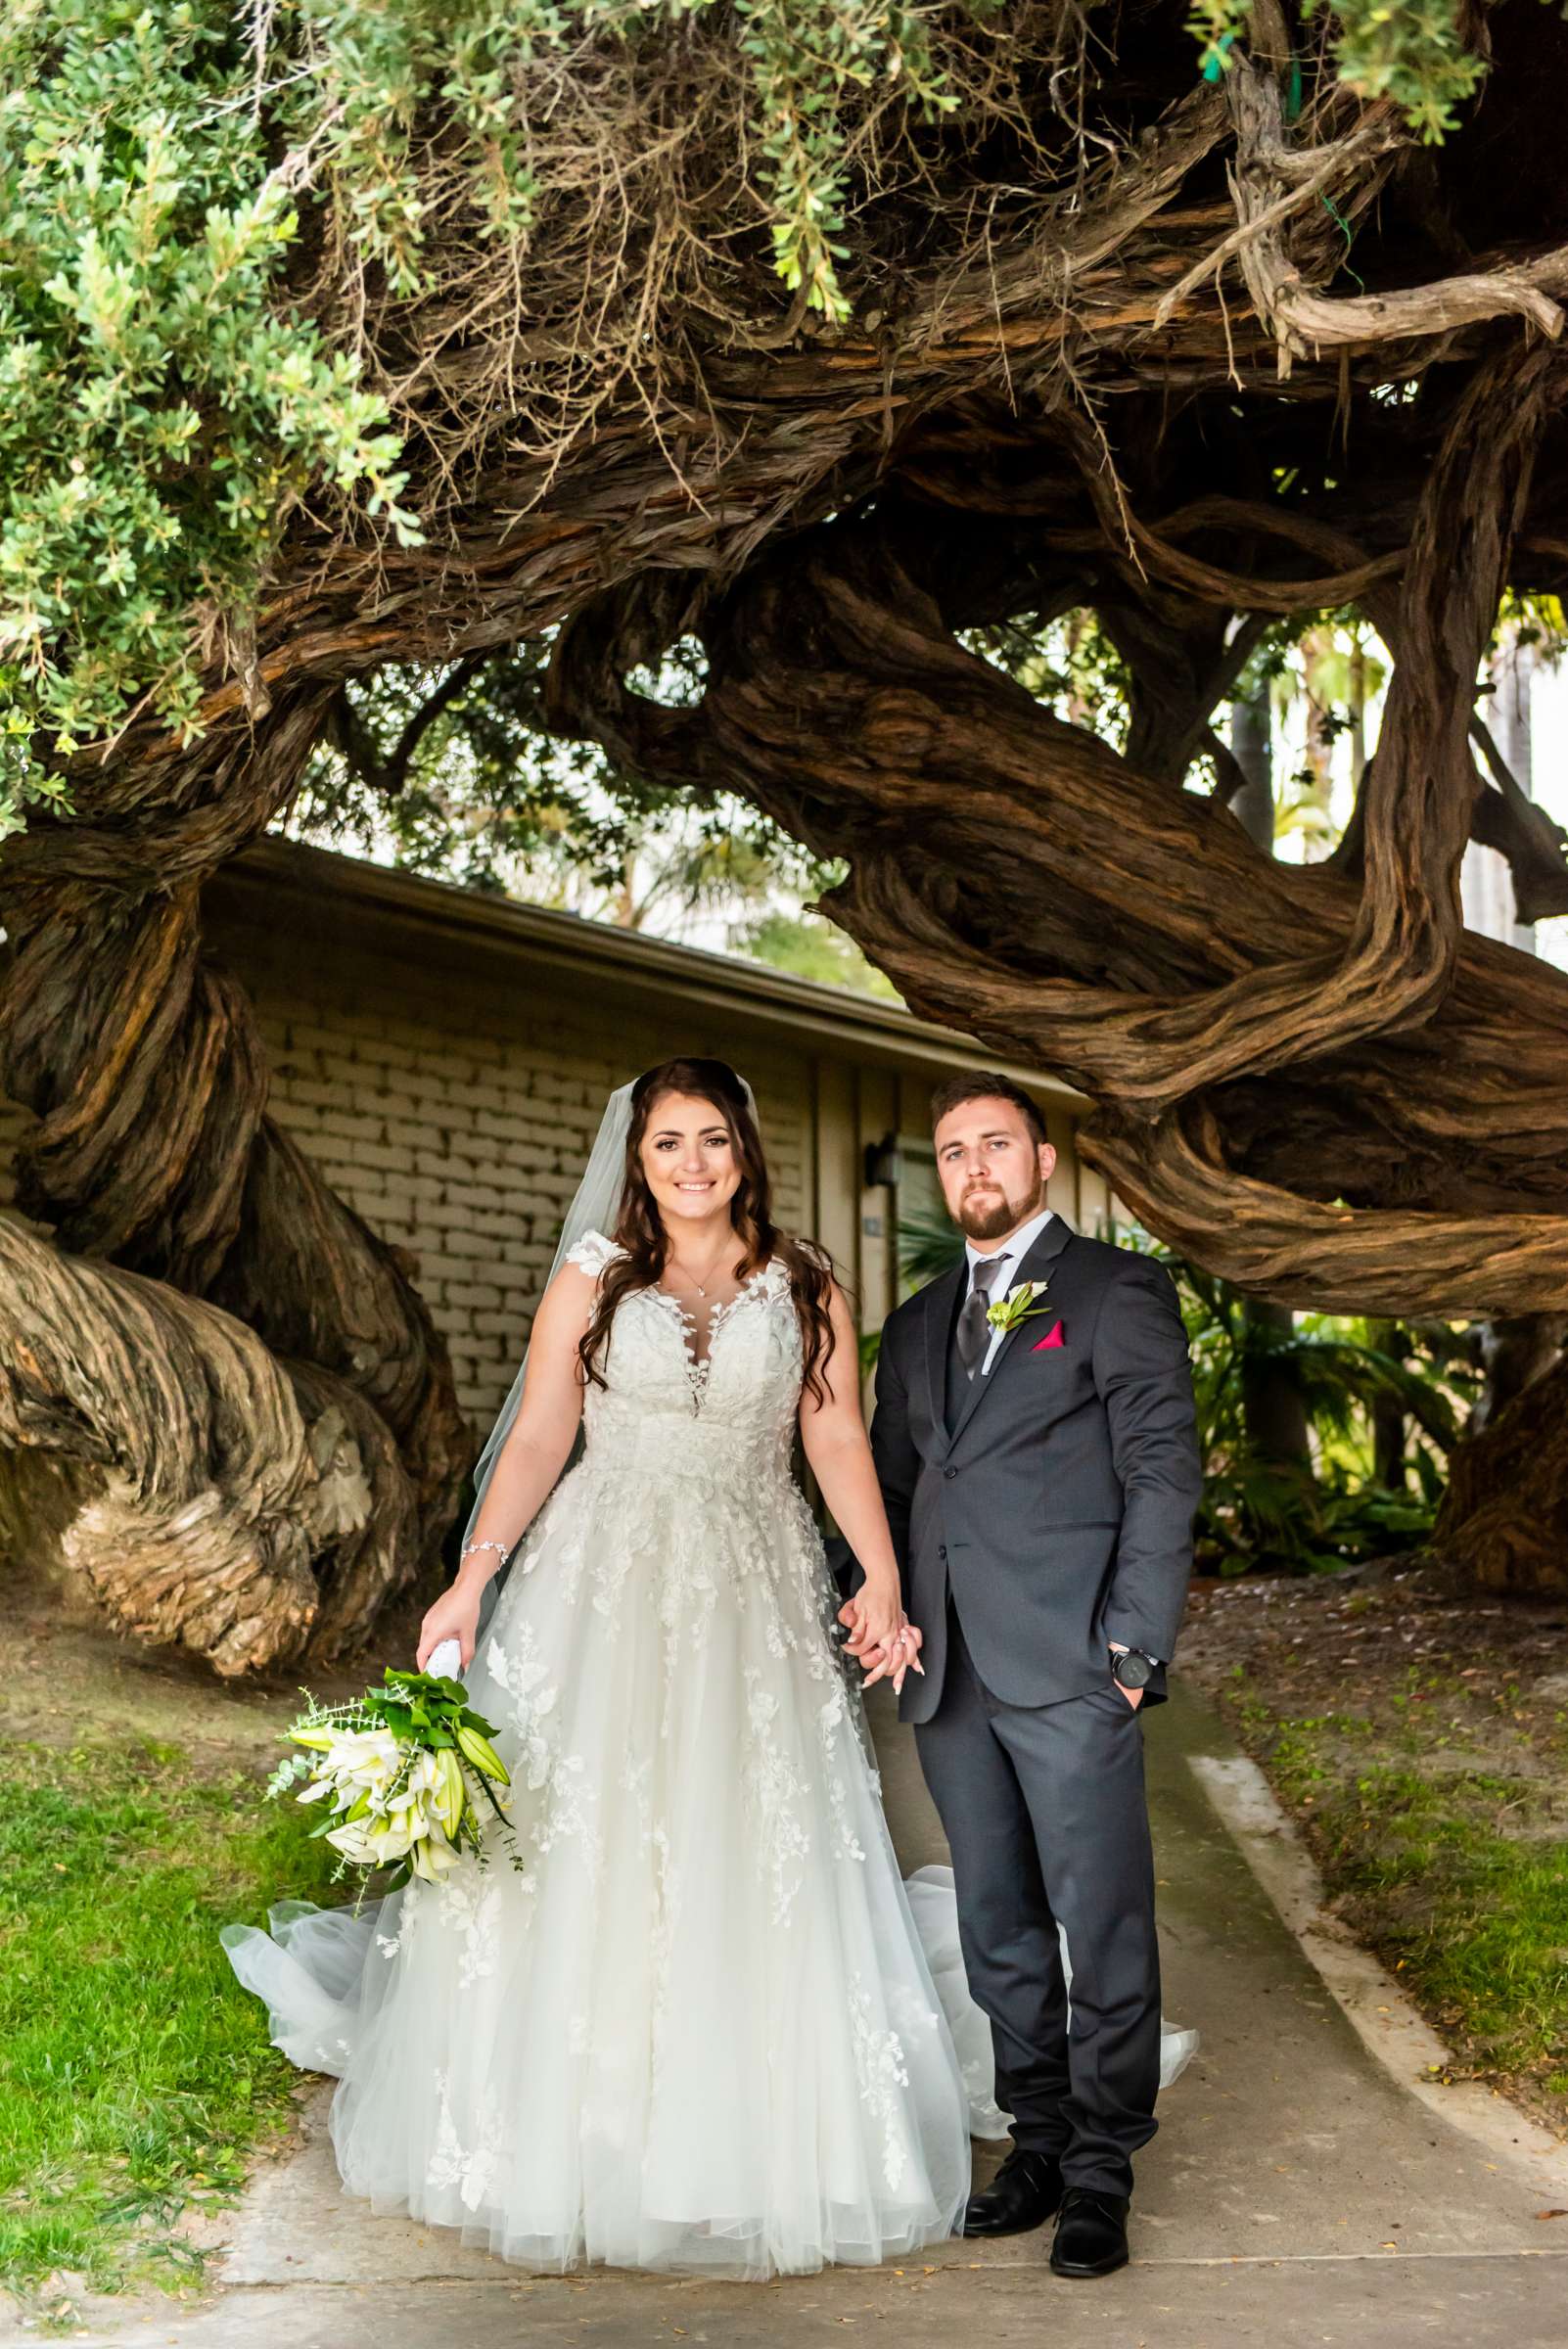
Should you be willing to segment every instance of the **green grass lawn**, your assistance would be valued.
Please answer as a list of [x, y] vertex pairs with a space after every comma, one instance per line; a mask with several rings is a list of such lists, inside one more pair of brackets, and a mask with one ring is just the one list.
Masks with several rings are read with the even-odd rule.
[[79, 2271], [96, 2291], [158, 2280], [173, 2287], [191, 2279], [201, 2260], [169, 2231], [191, 2201], [223, 2201], [240, 2181], [245, 2152], [280, 2128], [300, 2074], [268, 2044], [262, 2004], [239, 1988], [216, 1935], [229, 1919], [263, 1922], [267, 1902], [293, 1894], [333, 1903], [351, 1896], [349, 1886], [329, 1887], [327, 1860], [290, 1805], [261, 1805], [262, 1774], [231, 1769], [203, 1775], [178, 1747], [133, 1735], [69, 1752], [14, 1741], [6, 1745], [8, 1790], [0, 1819], [0, 2280], [23, 2294], [56, 2269]]

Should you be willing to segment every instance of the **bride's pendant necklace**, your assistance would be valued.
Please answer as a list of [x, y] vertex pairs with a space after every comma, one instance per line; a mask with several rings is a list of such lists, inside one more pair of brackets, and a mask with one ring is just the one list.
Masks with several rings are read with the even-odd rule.
[[707, 1283], [712, 1281], [715, 1270], [732, 1243], [726, 1242], [719, 1248], [706, 1270], [706, 1279], [700, 1282], [695, 1275], [673, 1259], [667, 1265], [667, 1271], [678, 1272], [682, 1279], [689, 1281], [699, 1297], [706, 1301], [708, 1293]]

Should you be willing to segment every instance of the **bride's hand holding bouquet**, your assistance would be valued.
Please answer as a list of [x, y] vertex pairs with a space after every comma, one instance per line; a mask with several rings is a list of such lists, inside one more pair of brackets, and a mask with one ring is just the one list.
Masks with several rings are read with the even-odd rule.
[[[492, 1539], [471, 1538], [464, 1543], [455, 1579], [429, 1607], [423, 1620], [416, 1651], [416, 1669], [423, 1674], [437, 1662], [436, 1651], [442, 1646], [453, 1645], [457, 1651], [446, 1668], [465, 1672], [475, 1656], [484, 1590], [491, 1577], [507, 1560], [515, 1544]], [[508, 1462], [508, 1475], [515, 1473]]]
[[416, 1669], [425, 1673], [438, 1648], [444, 1644], [455, 1644], [457, 1651], [452, 1670], [465, 1671], [473, 1660], [477, 1644], [479, 1619], [486, 1575], [465, 1558], [454, 1581], [431, 1605], [423, 1619], [416, 1650]]

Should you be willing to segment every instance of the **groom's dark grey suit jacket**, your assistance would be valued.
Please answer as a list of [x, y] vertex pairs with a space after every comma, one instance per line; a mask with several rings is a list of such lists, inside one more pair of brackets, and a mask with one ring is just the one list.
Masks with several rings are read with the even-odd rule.
[[[1158, 1261], [1079, 1235], [1055, 1214], [1007, 1281], [1045, 1280], [1036, 1313], [1011, 1330], [961, 1398], [951, 1429], [945, 1410], [949, 1344], [967, 1274], [963, 1264], [896, 1309], [883, 1330], [870, 1439], [903, 1578], [904, 1608], [923, 1633], [924, 1677], [908, 1674], [899, 1702], [900, 1719], [918, 1723], [935, 1715], [945, 1680], [948, 1589], [979, 1677], [1001, 1701], [1026, 1707], [1055, 1703], [1108, 1682], [1112, 1639], [1169, 1660], [1181, 1623], [1201, 1477], [1188, 1349], [1174, 1279]], [[1146, 1686], [1144, 1704], [1166, 1697], [1163, 1667]]]

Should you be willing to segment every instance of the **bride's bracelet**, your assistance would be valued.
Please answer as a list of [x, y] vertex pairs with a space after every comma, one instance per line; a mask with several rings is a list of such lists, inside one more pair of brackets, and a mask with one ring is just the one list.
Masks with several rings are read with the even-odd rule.
[[503, 1559], [509, 1554], [509, 1545], [498, 1542], [490, 1541], [480, 1541], [464, 1544], [460, 1553], [460, 1563], [470, 1554], [488, 1549], [497, 1551]]

